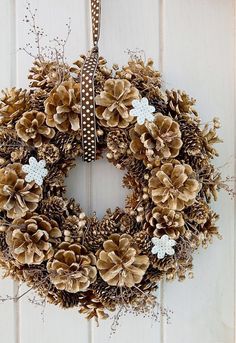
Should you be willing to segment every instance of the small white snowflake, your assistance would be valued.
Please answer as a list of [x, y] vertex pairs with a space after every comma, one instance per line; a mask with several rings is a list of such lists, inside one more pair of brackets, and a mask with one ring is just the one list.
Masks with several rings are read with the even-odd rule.
[[176, 241], [172, 239], [167, 235], [164, 235], [160, 238], [154, 237], [152, 238], [152, 242], [154, 245], [152, 249], [152, 253], [155, 254], [157, 254], [158, 259], [162, 259], [166, 256], [164, 255], [172, 255], [176, 252], [175, 251], [172, 247], [176, 245]]
[[22, 166], [22, 170], [27, 174], [25, 178], [26, 181], [29, 182], [33, 181], [40, 186], [43, 184], [43, 180], [44, 178], [48, 173], [47, 169], [45, 167], [46, 163], [44, 160], [40, 160], [39, 163], [34, 157], [30, 157], [29, 160], [29, 164], [26, 164]]
[[154, 116], [153, 114], [155, 111], [155, 107], [150, 105], [149, 106], [148, 99], [145, 97], [139, 100], [133, 100], [132, 102], [133, 108], [130, 112], [131, 115], [135, 117], [137, 117], [137, 123], [141, 125], [144, 124], [145, 120], [149, 121], [153, 121], [154, 120]]

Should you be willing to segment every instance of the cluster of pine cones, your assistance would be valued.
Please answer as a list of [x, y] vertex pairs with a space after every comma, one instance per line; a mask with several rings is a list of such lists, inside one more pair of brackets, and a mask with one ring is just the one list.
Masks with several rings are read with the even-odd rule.
[[[160, 73], [154, 69], [152, 60], [145, 61], [134, 59], [120, 69], [116, 64], [110, 70], [104, 58], [100, 58], [95, 78], [97, 129], [97, 158], [105, 157], [117, 168], [126, 172], [122, 184], [130, 190], [124, 209], [108, 210], [101, 221], [96, 216], [88, 217], [74, 200], [66, 198], [64, 181], [78, 157], [83, 155], [80, 122], [80, 74], [86, 56], [82, 56], [72, 67], [39, 58], [35, 60], [29, 74], [30, 85], [29, 91], [15, 88], [4, 90], [0, 102], [0, 265], [5, 271], [5, 276], [9, 276], [32, 287], [51, 303], [67, 308], [77, 306], [87, 318], [107, 318], [106, 310], [114, 310], [119, 306], [126, 306], [142, 313], [149, 309], [155, 298], [152, 293], [158, 286], [160, 280], [183, 279], [192, 272], [192, 253], [201, 245], [206, 246], [218, 232], [216, 225], [217, 216], [209, 206], [212, 196], [215, 200], [221, 184], [220, 175], [210, 161], [217, 153], [213, 145], [220, 141], [216, 133], [219, 123], [215, 118], [211, 127], [201, 126], [199, 117], [194, 108], [195, 101], [184, 92], [162, 90]], [[45, 161], [48, 172], [41, 185], [27, 180], [23, 165], [28, 163], [30, 157]], [[154, 120], [138, 124], [135, 117], [131, 115], [132, 102], [145, 97], [155, 109]], [[152, 252], [152, 237], [160, 238], [164, 235], [175, 241], [175, 253], [161, 259]]]

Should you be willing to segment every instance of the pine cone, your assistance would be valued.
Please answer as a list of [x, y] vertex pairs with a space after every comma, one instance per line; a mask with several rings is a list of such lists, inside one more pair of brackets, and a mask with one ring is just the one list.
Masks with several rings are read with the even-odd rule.
[[24, 264], [40, 264], [44, 261], [47, 260], [53, 256], [53, 245], [56, 241], [62, 235], [57, 223], [46, 216], [35, 213], [27, 213], [25, 217], [13, 220], [12, 224], [11, 224], [7, 233], [6, 240], [9, 247], [12, 255], [19, 263]]
[[35, 88], [46, 89], [50, 89], [61, 83], [69, 78], [69, 68], [68, 66], [64, 64], [60, 64], [59, 65], [57, 61], [47, 61], [39, 59], [36, 59], [33, 63], [33, 64], [28, 77], [30, 81], [31, 79], [30, 87]]
[[133, 287], [135, 284], [140, 283], [149, 265], [149, 260], [147, 256], [143, 255], [139, 255], [138, 252], [133, 245], [133, 241], [131, 236], [125, 234], [121, 235], [117, 234], [112, 234], [108, 240], [104, 242], [103, 246], [104, 250], [100, 251], [98, 255], [97, 267], [102, 278], [105, 281], [110, 285], [114, 286], [118, 286]]
[[136, 224], [136, 222], [135, 217], [133, 217], [127, 214], [124, 214], [121, 218], [119, 223], [120, 225], [120, 230], [123, 234], [124, 233], [132, 235], [135, 231], [137, 222]]
[[221, 239], [222, 238], [219, 233], [218, 227], [217, 227], [216, 222], [219, 218], [219, 215], [218, 215], [212, 211], [209, 214], [208, 220], [202, 225], [201, 226], [201, 233], [203, 233], [203, 239], [201, 239], [201, 244], [202, 242], [203, 247], [207, 247], [212, 241], [213, 237], [216, 236]]
[[130, 134], [131, 140], [130, 148], [136, 158], [140, 160], [144, 160], [146, 164], [150, 163], [153, 164], [153, 163], [157, 164], [163, 159], [168, 159], [177, 156], [182, 145], [181, 134], [178, 123], [172, 120], [170, 117], [164, 116], [161, 114], [156, 114], [154, 121], [150, 122], [146, 121], [143, 125], [136, 124], [134, 128], [130, 130]]
[[22, 281], [23, 277], [23, 271], [18, 263], [8, 256], [3, 252], [0, 251], [0, 267], [3, 272], [1, 276], [1, 278], [5, 278], [10, 277], [15, 281], [19, 282]]
[[45, 102], [45, 112], [47, 115], [46, 124], [51, 127], [55, 127], [62, 132], [66, 132], [70, 130], [77, 131], [80, 129], [80, 84], [75, 82], [71, 78], [69, 81], [65, 81], [56, 88], [51, 91], [48, 98]]
[[81, 136], [80, 131], [72, 132], [74, 131], [64, 133], [66, 132], [60, 133], [62, 132], [56, 132], [56, 134], [53, 140], [54, 145], [61, 148], [60, 149], [60, 153], [66, 158], [74, 158], [80, 156], [82, 151], [81, 142]]
[[43, 144], [43, 145], [39, 147], [37, 151], [37, 155], [39, 160], [45, 160], [47, 164], [53, 164], [57, 162], [60, 158], [60, 152], [58, 148], [58, 147], [53, 144]]
[[45, 90], [38, 88], [40, 89], [35, 89], [30, 95], [30, 108], [39, 112], [44, 112], [44, 103], [45, 101], [48, 97], [48, 92]]
[[87, 218], [87, 223], [85, 232], [84, 237], [85, 245], [91, 250], [95, 252], [101, 248], [104, 241], [108, 239], [113, 233], [123, 232], [131, 234], [134, 232], [136, 223], [134, 218], [127, 218], [127, 214], [122, 210], [120, 208], [116, 208], [114, 212], [108, 209], [104, 217], [99, 222], [95, 215], [94, 217]]
[[145, 225], [144, 225], [142, 230], [139, 231], [135, 233], [133, 237], [135, 243], [142, 253], [147, 254], [145, 255], [150, 256], [150, 254], [152, 246], [151, 238], [153, 238], [148, 234], [150, 233], [146, 230]]
[[62, 218], [66, 215], [67, 209], [67, 201], [61, 197], [57, 196], [51, 196], [47, 198], [42, 200], [40, 204], [40, 212], [46, 215], [60, 223], [64, 218]]
[[41, 187], [33, 182], [27, 183], [25, 180], [25, 174], [22, 170], [21, 164], [15, 163], [7, 166], [7, 167], [0, 169], [0, 198], [1, 210], [6, 210], [8, 218], [19, 218], [24, 216], [28, 211], [32, 212], [38, 207], [38, 203], [41, 199], [42, 191]]
[[152, 170], [152, 175], [149, 181], [149, 188], [150, 194], [154, 203], [159, 206], [174, 210], [181, 211], [185, 207], [190, 206], [195, 200], [196, 196], [199, 191], [199, 185], [198, 181], [194, 178], [194, 174], [192, 169], [189, 165], [185, 164], [181, 164], [176, 160], [171, 161], [173, 162], [164, 163], [160, 169], [156, 168]]
[[2, 95], [0, 99], [0, 124], [5, 124], [10, 123], [22, 115], [22, 113], [23, 113], [28, 110], [29, 106], [29, 93], [25, 90], [13, 88], [11, 88], [2, 91]]
[[12, 163], [19, 163], [23, 164], [27, 162], [25, 161], [28, 161], [30, 157], [30, 150], [29, 150], [24, 147], [18, 147], [17, 149], [11, 152], [10, 159]]
[[[5, 232], [1, 232], [1, 231], [3, 227], [3, 225], [1, 225], [0, 232], [0, 251], [2, 252], [7, 251], [8, 247], [7, 243], [6, 242], [6, 237]], [[9, 227], [8, 226], [4, 228], [6, 229], [5, 230]]]
[[210, 129], [207, 123], [201, 133], [202, 136], [204, 141], [204, 147], [208, 156], [211, 158], [215, 157], [213, 156], [218, 156], [218, 153], [214, 146], [217, 143], [221, 143], [222, 141], [218, 136], [217, 132], [215, 127], [211, 128]]
[[126, 154], [128, 147], [129, 149], [128, 138], [125, 132], [120, 130], [116, 130], [114, 131], [110, 131], [107, 136], [107, 144], [108, 152], [107, 157], [110, 159], [114, 159], [116, 160], [120, 158]]
[[209, 217], [210, 213], [210, 209], [208, 205], [205, 201], [200, 198], [196, 200], [193, 205], [188, 208], [186, 212], [187, 220], [194, 222], [200, 225], [206, 223]]
[[11, 159], [11, 154], [20, 150], [21, 149], [25, 150], [25, 154], [27, 154], [27, 150], [23, 146], [22, 142], [18, 137], [15, 131], [15, 129], [10, 129], [9, 127], [3, 128], [3, 126], [0, 130], [0, 157], [6, 160], [7, 160], [9, 164]]
[[75, 199], [71, 198], [71, 200], [70, 198], [67, 205], [67, 209], [70, 216], [71, 215], [79, 216], [82, 211], [80, 205], [77, 203], [76, 203]]
[[80, 242], [82, 238], [84, 233], [83, 231], [86, 225], [86, 218], [84, 213], [80, 213], [79, 217], [75, 216], [75, 215], [67, 217], [62, 228], [64, 231], [65, 241], [71, 243]]
[[87, 298], [87, 293], [90, 293], [90, 291], [73, 293], [70, 293], [66, 291], [61, 291], [59, 290], [54, 286], [58, 295], [59, 301], [61, 307], [66, 309], [70, 308], [77, 307], [80, 305], [81, 301], [82, 300]]
[[149, 172], [143, 162], [132, 157], [128, 159], [126, 164], [125, 165], [127, 172], [123, 178], [123, 184], [130, 189], [135, 189], [138, 191], [142, 191], [143, 187], [146, 187], [147, 183], [146, 178], [145, 180], [144, 176], [149, 174], [147, 173]]
[[170, 111], [175, 113], [178, 115], [189, 114], [193, 113], [196, 114], [196, 113], [193, 109], [193, 107], [196, 101], [195, 99], [189, 97], [185, 92], [178, 90], [173, 90], [169, 91], [167, 90], [166, 92], [168, 100], [167, 101]]
[[185, 231], [184, 225], [185, 223], [181, 212], [176, 212], [167, 208], [163, 208], [155, 207], [151, 211], [146, 214], [146, 219], [150, 225], [149, 230], [150, 235], [153, 236], [160, 237], [166, 234], [167, 235], [173, 239], [178, 239], [180, 235], [183, 235]]
[[16, 131], [18, 136], [25, 142], [36, 147], [40, 147], [43, 143], [45, 143], [49, 142], [52, 137], [54, 137], [55, 133], [54, 129], [48, 127], [45, 123], [45, 121], [46, 117], [44, 113], [35, 111], [34, 110], [29, 112], [25, 112], [22, 117], [17, 121], [16, 126]]
[[126, 80], [114, 79], [110, 79], [105, 82], [104, 89], [95, 99], [97, 106], [97, 116], [100, 120], [100, 125], [107, 127], [113, 127], [126, 128], [135, 119], [128, 113], [132, 106], [132, 101], [139, 98], [139, 94], [138, 89], [132, 86], [130, 82]]
[[82, 246], [77, 244], [72, 244], [64, 242], [59, 245], [59, 249], [54, 256], [52, 260], [48, 262], [47, 267], [52, 282], [56, 287], [57, 289], [64, 290], [68, 292], [73, 293], [79, 292], [87, 290], [91, 283], [95, 282], [96, 278], [97, 271], [95, 265], [96, 263], [95, 256], [91, 253], [88, 254], [86, 249]]
[[181, 122], [180, 120], [180, 125], [182, 136], [183, 145], [181, 151], [181, 155], [186, 162], [188, 162], [189, 157], [194, 156], [198, 157], [198, 159], [203, 156], [203, 138], [200, 130], [198, 126], [195, 122], [191, 121], [186, 121], [182, 120]]
[[52, 196], [56, 196], [61, 197], [65, 192], [65, 187], [64, 182], [65, 176], [64, 172], [60, 169], [60, 164], [54, 164], [56, 165], [52, 165], [47, 176], [45, 177], [44, 182], [44, 189], [43, 187], [44, 193], [44, 198], [47, 198]]
[[121, 78], [126, 78], [126, 79], [131, 81], [132, 85], [133, 84], [145, 94], [142, 95], [146, 95], [147, 90], [154, 89], [152, 88], [158, 89], [161, 85], [161, 74], [152, 67], [154, 63], [152, 59], [148, 59], [146, 65], [143, 60], [139, 58], [134, 58], [129, 61], [127, 66], [123, 67], [123, 69], [122, 70], [117, 72], [117, 76]]
[[99, 319], [106, 319], [110, 316], [104, 311], [106, 310], [104, 306], [96, 297], [91, 295], [88, 300], [88, 297], [84, 299], [84, 302], [82, 299], [82, 303], [78, 312], [85, 315], [85, 318], [89, 320], [93, 318], [98, 322]]
[[95, 253], [98, 249], [100, 249], [105, 239], [111, 235], [111, 233], [117, 232], [118, 228], [118, 227], [117, 223], [106, 215], [105, 214], [104, 218], [100, 221], [99, 222], [95, 215], [89, 218], [88, 219], [87, 224], [87, 228], [85, 232], [84, 241], [85, 246], [89, 249]]

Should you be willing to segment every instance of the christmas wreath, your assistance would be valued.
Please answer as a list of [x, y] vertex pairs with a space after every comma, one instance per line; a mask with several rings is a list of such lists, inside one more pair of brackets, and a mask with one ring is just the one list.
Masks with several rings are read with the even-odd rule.
[[[94, 97], [96, 117], [96, 159], [105, 158], [117, 168], [126, 172], [122, 184], [130, 190], [124, 209], [117, 208], [113, 211], [109, 209], [100, 221], [95, 215], [88, 216], [75, 201], [66, 197], [64, 180], [79, 158], [84, 155], [85, 145], [82, 127], [82, 75], [87, 56], [83, 56], [71, 67], [57, 59], [48, 60], [38, 55], [29, 73], [30, 91], [14, 88], [4, 90], [0, 102], [0, 205], [1, 215], [0, 238], [0, 263], [6, 275], [25, 283], [49, 302], [67, 308], [78, 306], [80, 312], [85, 314], [87, 318], [107, 318], [107, 312], [123, 305], [137, 312], [149, 311], [155, 304], [154, 292], [161, 280], [183, 279], [187, 276], [192, 276], [192, 253], [201, 246], [207, 247], [213, 236], [219, 236], [216, 222], [218, 215], [209, 207], [212, 196], [216, 201], [218, 189], [223, 185], [219, 171], [212, 165], [212, 160], [217, 154], [213, 144], [220, 142], [216, 132], [220, 122], [215, 118], [211, 125], [202, 126], [200, 119], [194, 107], [195, 101], [183, 91], [162, 89], [161, 74], [154, 68], [152, 59], [146, 62], [137, 56], [130, 59], [127, 65], [121, 68], [116, 65], [109, 69], [104, 58], [99, 56], [97, 70], [94, 76]], [[88, 145], [88, 153], [92, 148]]]

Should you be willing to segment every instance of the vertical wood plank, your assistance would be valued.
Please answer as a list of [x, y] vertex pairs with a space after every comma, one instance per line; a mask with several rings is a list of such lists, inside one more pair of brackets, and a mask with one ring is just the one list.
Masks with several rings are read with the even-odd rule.
[[[116, 63], [122, 65], [126, 64], [129, 58], [127, 51], [129, 48], [131, 51], [142, 50], [145, 52], [145, 58], [152, 57], [157, 67], [159, 60], [159, 1], [151, 0], [147, 1], [143, 0], [135, 1], [137, 0], [118, 0], [102, 0], [102, 7], [101, 36], [99, 45], [101, 55], [107, 59], [109, 65]], [[121, 342], [126, 343], [131, 342], [141, 343], [145, 340], [149, 343], [160, 342], [160, 326], [158, 322], [153, 322], [151, 318], [136, 317], [131, 314], [121, 318], [120, 324], [117, 328], [116, 334], [112, 336], [109, 342], [109, 335], [111, 331], [112, 320], [108, 320], [101, 322], [99, 327], [93, 326], [93, 342], [96, 343], [108, 342], [112, 343]], [[125, 194], [121, 187], [121, 171], [114, 170], [114, 166], [109, 166], [103, 159], [92, 165], [92, 207], [96, 208], [100, 217], [107, 207], [118, 205], [123, 206], [124, 196]]]
[[[52, 305], [46, 305], [45, 309], [39, 306], [35, 306], [30, 303], [26, 295], [20, 302], [20, 342], [28, 343], [51, 342], [64, 343], [65, 341], [72, 342], [77, 338], [80, 342], [90, 342], [90, 327], [87, 321], [79, 314], [77, 310], [62, 310]], [[66, 24], [71, 16], [71, 22], [72, 32], [66, 48], [66, 55], [69, 64], [77, 59], [80, 53], [84, 53], [88, 48], [87, 23], [87, 0], [73, 0], [69, 1], [57, 0], [30, 0], [32, 9], [37, 8], [39, 25], [43, 27], [50, 40], [57, 36], [64, 39], [67, 33]], [[22, 22], [25, 12], [25, 6], [23, 6], [22, 1], [17, 1], [16, 11], [17, 21], [16, 19], [17, 29], [17, 48], [23, 48], [26, 42], [33, 42], [31, 37], [27, 36], [27, 28]], [[28, 84], [27, 75], [32, 62], [32, 58], [24, 53], [19, 52], [17, 56], [17, 69], [18, 73], [17, 84], [26, 88]], [[88, 203], [86, 188], [82, 186], [80, 195], [84, 200], [84, 204]], [[88, 176], [82, 167], [81, 174], [82, 178], [88, 182]], [[72, 178], [68, 180], [68, 184], [74, 183], [77, 184], [77, 180]], [[29, 292], [29, 297], [33, 298], [34, 294]], [[26, 288], [22, 287], [21, 292], [24, 292]], [[72, 196], [76, 195], [74, 191]]]
[[[228, 162], [227, 166], [223, 171], [224, 175], [234, 175], [233, 165], [234, 147], [234, 64], [234, 34], [233, 1], [229, 0], [203, 1], [184, 0], [170, 1], [166, 0], [165, 25], [164, 75], [167, 87], [184, 89], [198, 100], [197, 107], [205, 123], [215, 115], [221, 118], [222, 126], [220, 133], [225, 142], [219, 146], [220, 157], [215, 163], [218, 167]], [[228, 195], [222, 192], [218, 203], [213, 205], [216, 211], [220, 213], [219, 227], [224, 239], [220, 241], [215, 240], [214, 245], [206, 251], [201, 251], [195, 257], [195, 279], [182, 284], [176, 283], [167, 283], [165, 291], [166, 304], [174, 311], [172, 319], [172, 324], [166, 327], [166, 343], [176, 343], [184, 341], [211, 343], [233, 343], [234, 320], [233, 315], [234, 291], [233, 287], [234, 275], [233, 257], [234, 253], [234, 212], [233, 204]]]
[[[2, 0], [0, 3], [0, 20], [1, 24], [4, 29], [0, 30], [0, 39], [1, 43], [0, 50], [0, 60], [2, 67], [0, 81], [0, 90], [9, 87], [14, 86], [15, 78], [15, 55], [16, 57], [15, 48], [15, 5], [13, 0]], [[16, 304], [11, 301], [8, 301], [4, 303], [0, 303], [0, 325], [1, 337], [2, 341], [5, 341], [11, 343], [17, 343], [17, 321]], [[13, 297], [15, 293], [14, 281], [8, 280], [2, 280], [0, 277], [0, 296], [4, 298], [4, 297], [8, 296]]]

